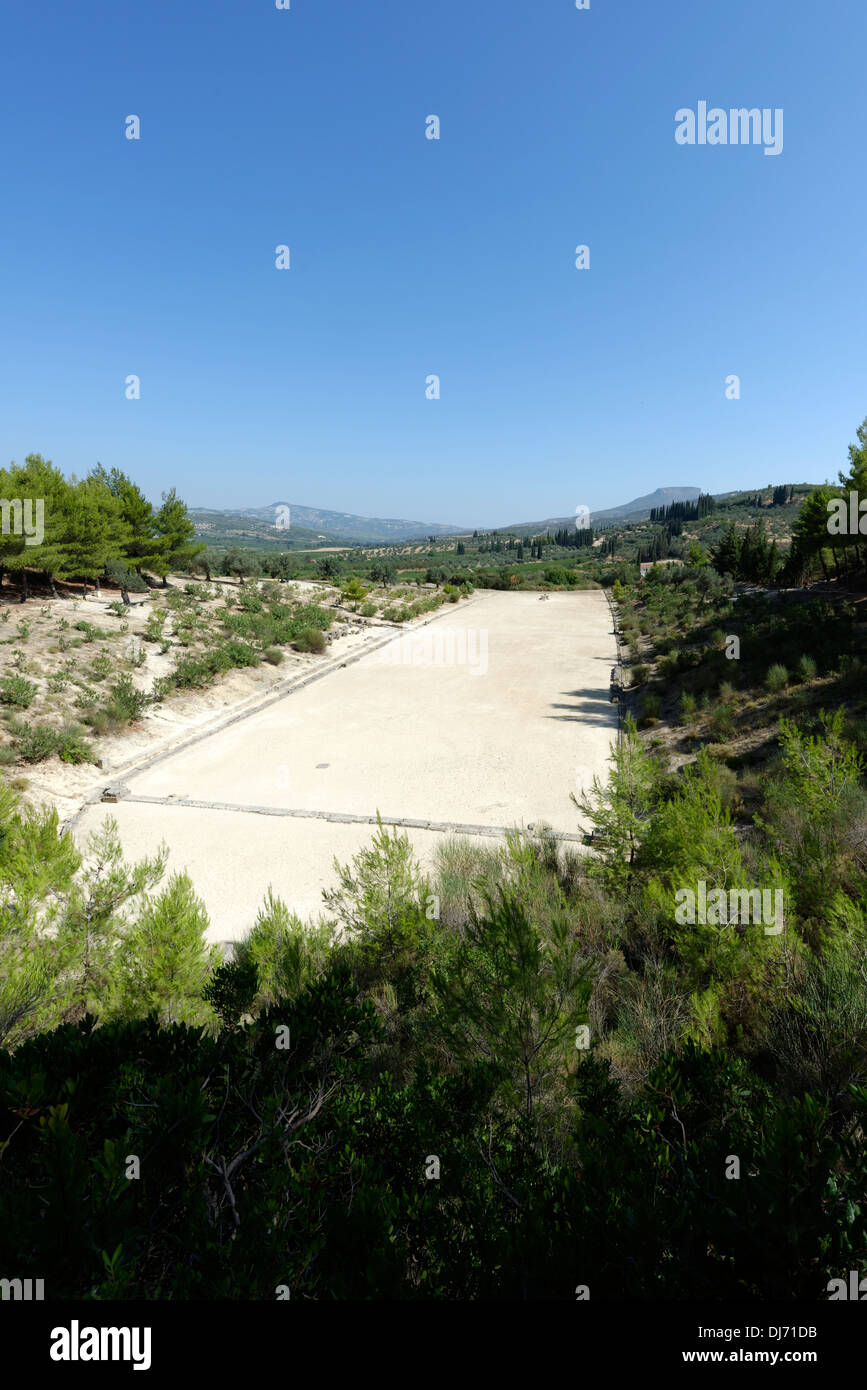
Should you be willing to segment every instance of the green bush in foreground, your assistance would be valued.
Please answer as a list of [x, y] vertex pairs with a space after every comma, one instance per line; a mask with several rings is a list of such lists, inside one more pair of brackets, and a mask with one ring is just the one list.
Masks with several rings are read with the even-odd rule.
[[[0, 1057], [0, 1122], [5, 1140], [0, 1195], [0, 1255], [7, 1267], [40, 1269], [58, 1298], [274, 1298], [287, 1287], [293, 1299], [574, 1299], [576, 1283], [587, 1284], [592, 1298], [825, 1298], [828, 1279], [863, 1264], [867, 1253], [864, 1205], [867, 1157], [856, 1136], [867, 1121], [867, 1094], [857, 1094], [849, 1124], [837, 1131], [821, 1095], [774, 1099], [764, 1081], [726, 1050], [663, 1056], [640, 1100], [622, 1102], [607, 1068], [590, 1055], [578, 1065], [572, 1085], [568, 1157], [545, 1156], [525, 1115], [496, 1103], [496, 1080], [485, 1065], [424, 1066], [401, 1086], [371, 1063], [384, 1034], [370, 1001], [359, 1001], [351, 971], [337, 964], [290, 1003], [281, 1000], [251, 1023], [210, 1037], [188, 1027], [148, 1020], [95, 1027], [89, 1016]], [[726, 1181], [726, 1154], [750, 1155], [741, 1182]], [[138, 1182], [123, 1181], [127, 1153], [147, 1154]], [[441, 1165], [430, 1182], [431, 1156]]]

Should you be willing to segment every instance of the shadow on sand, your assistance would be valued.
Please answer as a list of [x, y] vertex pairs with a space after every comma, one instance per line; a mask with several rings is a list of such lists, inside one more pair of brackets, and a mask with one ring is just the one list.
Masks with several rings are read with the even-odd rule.
[[616, 727], [618, 718], [618, 705], [610, 700], [610, 686], [591, 688], [569, 692], [561, 692], [570, 703], [553, 703], [552, 709], [565, 712], [545, 716], [552, 719], [567, 720]]

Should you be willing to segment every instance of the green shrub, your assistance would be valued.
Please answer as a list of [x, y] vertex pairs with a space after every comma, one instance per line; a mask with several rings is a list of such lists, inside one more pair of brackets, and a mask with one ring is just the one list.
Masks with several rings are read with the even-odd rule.
[[297, 626], [298, 631], [309, 626], [325, 631], [331, 626], [334, 615], [317, 604], [308, 603], [299, 606], [293, 613], [293, 621]]
[[659, 721], [661, 702], [659, 696], [652, 694], [647, 694], [642, 698], [639, 722], [639, 727], [650, 727]]
[[729, 705], [722, 703], [713, 708], [710, 721], [710, 729], [713, 735], [720, 739], [728, 738], [734, 730], [734, 714]]
[[177, 612], [188, 609], [193, 606], [193, 602], [181, 589], [171, 588], [163, 592], [162, 597], [162, 601], [166, 604], [167, 608], [173, 612]]
[[376, 615], [377, 609], [375, 603], [367, 602], [360, 607], [360, 615], [367, 617], [372, 617]]
[[197, 658], [189, 657], [178, 660], [172, 675], [156, 679], [153, 686], [156, 698], [161, 699], [172, 689], [196, 689], [206, 686], [212, 679], [217, 669], [205, 658]]
[[25, 762], [34, 763], [43, 761], [56, 752], [58, 745], [58, 731], [48, 724], [34, 724], [26, 725], [20, 721], [15, 721], [11, 728], [15, 741], [16, 750], [20, 759]]
[[84, 738], [84, 730], [75, 725], [66, 725], [57, 736], [57, 752], [62, 761], [71, 764], [94, 763], [96, 759], [92, 747]]
[[84, 641], [90, 643], [96, 640], [106, 640], [109, 634], [107, 632], [85, 620], [80, 620], [74, 624], [75, 630], [82, 632], [84, 635]]
[[317, 628], [307, 627], [300, 632], [293, 643], [294, 647], [300, 651], [320, 654], [325, 651], [327, 643], [324, 633]]
[[144, 635], [145, 640], [156, 642], [161, 641], [163, 628], [166, 618], [166, 611], [161, 608], [156, 608], [149, 616], [146, 625]]
[[256, 591], [248, 586], [239, 591], [237, 599], [237, 605], [240, 610], [247, 613], [260, 613], [264, 612], [264, 604]]
[[798, 665], [799, 674], [802, 680], [806, 682], [813, 680], [817, 674], [817, 664], [814, 658], [805, 654], [800, 657]]
[[[703, 773], [704, 779], [719, 797], [723, 808], [730, 809], [735, 808], [740, 801], [737, 774], [722, 762], [704, 762]], [[707, 747], [717, 750], [712, 756], [719, 756], [719, 751], [724, 745], [714, 744]]]
[[840, 683], [842, 692], [848, 694], [860, 694], [864, 687], [867, 680], [867, 664], [858, 656], [845, 652], [840, 659], [839, 666]]
[[129, 674], [123, 673], [112, 685], [107, 708], [109, 715], [129, 723], [139, 718], [148, 704], [148, 696], [136, 688]]
[[101, 736], [113, 730], [116, 726], [116, 721], [112, 720], [106, 710], [101, 708], [95, 708], [84, 715], [87, 724], [94, 734]]
[[695, 695], [688, 691], [684, 691], [681, 695], [679, 704], [680, 710], [680, 723], [685, 724], [691, 722], [696, 713], [697, 703]]
[[273, 647], [267, 647], [263, 654], [265, 661], [272, 665], [276, 666], [282, 663], [284, 659], [284, 654], [279, 648]]
[[8, 705], [24, 709], [28, 709], [37, 693], [37, 686], [21, 676], [11, 675], [0, 678], [0, 704]]
[[82, 686], [75, 698], [75, 706], [85, 714], [95, 709], [99, 703], [99, 693], [87, 686]]
[[114, 670], [115, 662], [107, 654], [103, 654], [94, 659], [91, 665], [91, 672], [94, 679], [99, 680], [105, 679]]
[[775, 694], [780, 692], [787, 686], [789, 679], [789, 673], [786, 667], [779, 663], [775, 663], [768, 670], [765, 679], [765, 685], [769, 692]]
[[229, 659], [231, 666], [238, 667], [250, 667], [259, 664], [260, 656], [250, 644], [230, 638], [223, 646], [222, 650]]

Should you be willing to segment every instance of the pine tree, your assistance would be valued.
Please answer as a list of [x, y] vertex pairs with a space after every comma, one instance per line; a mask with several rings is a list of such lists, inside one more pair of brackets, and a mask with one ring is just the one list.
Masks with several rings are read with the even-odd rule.
[[160, 547], [156, 537], [156, 521], [152, 504], [147, 500], [139, 487], [115, 467], [108, 473], [100, 463], [89, 476], [94, 480], [101, 481], [119, 501], [122, 518], [126, 528], [121, 558], [131, 567], [139, 571], [150, 564], [159, 554]]
[[57, 571], [62, 579], [82, 579], [82, 597], [87, 598], [87, 581], [92, 580], [96, 586], [108, 561], [121, 549], [126, 532], [117, 498], [99, 480], [92, 476], [74, 485], [72, 492], [72, 505], [68, 520], [62, 570]]
[[36, 453], [27, 456], [23, 467], [12, 465], [9, 470], [0, 470], [0, 497], [27, 499], [33, 509], [33, 520], [38, 514], [35, 504], [42, 503], [43, 536], [39, 544], [33, 544], [22, 534], [0, 535], [0, 558], [9, 570], [20, 572], [22, 583], [22, 599], [27, 593], [27, 570], [43, 571], [56, 597], [55, 579], [64, 567], [66, 536], [72, 501], [72, 490], [57, 468]]
[[112, 1012], [117, 1017], [139, 1017], [154, 1014], [163, 1028], [180, 1022], [193, 1026], [209, 1023], [213, 1015], [201, 998], [202, 989], [222, 959], [219, 948], [206, 946], [205, 936], [210, 922], [204, 905], [196, 895], [187, 874], [174, 874], [158, 897], [149, 898], [133, 925], [124, 932], [123, 948]]
[[435, 1028], [451, 1054], [476, 1067], [481, 1060], [497, 1076], [504, 1100], [531, 1121], [556, 1076], [561, 1075], [575, 1049], [576, 1029], [586, 1022], [590, 990], [590, 965], [580, 946], [564, 900], [547, 906], [544, 935], [529, 907], [532, 877], [530, 853], [511, 843], [509, 850], [511, 872], [509, 886], [483, 891], [480, 908], [470, 905], [471, 918], [446, 969], [434, 970], [433, 989], [437, 999]]
[[[857, 493], [860, 501], [867, 499], [867, 418], [865, 418], [856, 430], [858, 444], [853, 443], [848, 446], [850, 465], [848, 472], [839, 472], [839, 480], [846, 494], [852, 491]], [[860, 540], [858, 532], [849, 540], [854, 546], [857, 560], [860, 565], [861, 559]]]
[[0, 779], [0, 1046], [10, 1049], [42, 1029], [52, 1027], [60, 1021], [56, 1009], [57, 992], [54, 983], [54, 943], [42, 928], [51, 922], [58, 903], [70, 889], [82, 860], [71, 835], [61, 833], [57, 809], [21, 808], [18, 796], [6, 782]]
[[740, 562], [742, 543], [735, 524], [731, 522], [722, 537], [712, 554], [713, 565], [719, 573], [727, 573], [736, 578], [740, 576]]
[[205, 543], [194, 543], [195, 527], [188, 514], [187, 506], [177, 495], [173, 487], [169, 492], [162, 494], [162, 505], [155, 517], [155, 535], [159, 545], [159, 552], [152, 562], [152, 566], [163, 579], [163, 587], [167, 586], [167, 576], [172, 568], [188, 569], [195, 557], [205, 549]]
[[606, 784], [594, 776], [591, 791], [570, 797], [578, 810], [592, 822], [601, 850], [600, 858], [590, 863], [590, 874], [600, 877], [611, 891], [618, 893], [627, 888], [634, 872], [636, 857], [653, 809], [655, 777], [652, 760], [646, 752], [633, 717], [627, 714], [622, 742], [614, 747], [610, 756], [612, 767]]
[[824, 550], [829, 546], [831, 539], [828, 529], [828, 502], [838, 495], [838, 490], [825, 484], [812, 490], [802, 504], [793, 526], [793, 538], [797, 541], [799, 552], [806, 561], [818, 556], [824, 576], [827, 580], [827, 569], [824, 557]]
[[123, 913], [125, 906], [156, 886], [163, 876], [168, 855], [167, 847], [163, 844], [154, 856], [129, 867], [123, 860], [116, 819], [109, 816], [89, 838], [83, 871], [70, 888], [58, 917], [57, 932], [52, 942], [57, 992], [56, 1005], [64, 1021], [75, 1021], [88, 1012], [98, 1016], [103, 1013], [113, 986], [120, 944], [125, 924]]

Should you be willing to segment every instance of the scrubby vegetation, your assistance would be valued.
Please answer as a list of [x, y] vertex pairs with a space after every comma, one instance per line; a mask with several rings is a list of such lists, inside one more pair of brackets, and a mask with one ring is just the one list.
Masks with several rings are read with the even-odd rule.
[[[97, 738], [119, 733], [142, 718], [150, 707], [177, 692], [203, 689], [230, 670], [280, 664], [286, 651], [325, 653], [335, 611], [279, 586], [248, 586], [241, 590], [172, 584], [159, 591], [159, 605], [106, 606], [107, 619], [124, 618], [108, 628], [74, 615], [81, 600], [43, 604], [23, 635], [20, 630], [5, 643], [13, 647], [15, 670], [0, 677], [0, 754], [4, 761], [38, 762], [57, 754], [67, 762], [94, 761]], [[74, 741], [68, 733], [71, 725], [78, 725]], [[27, 709], [27, 723], [19, 716]]]

